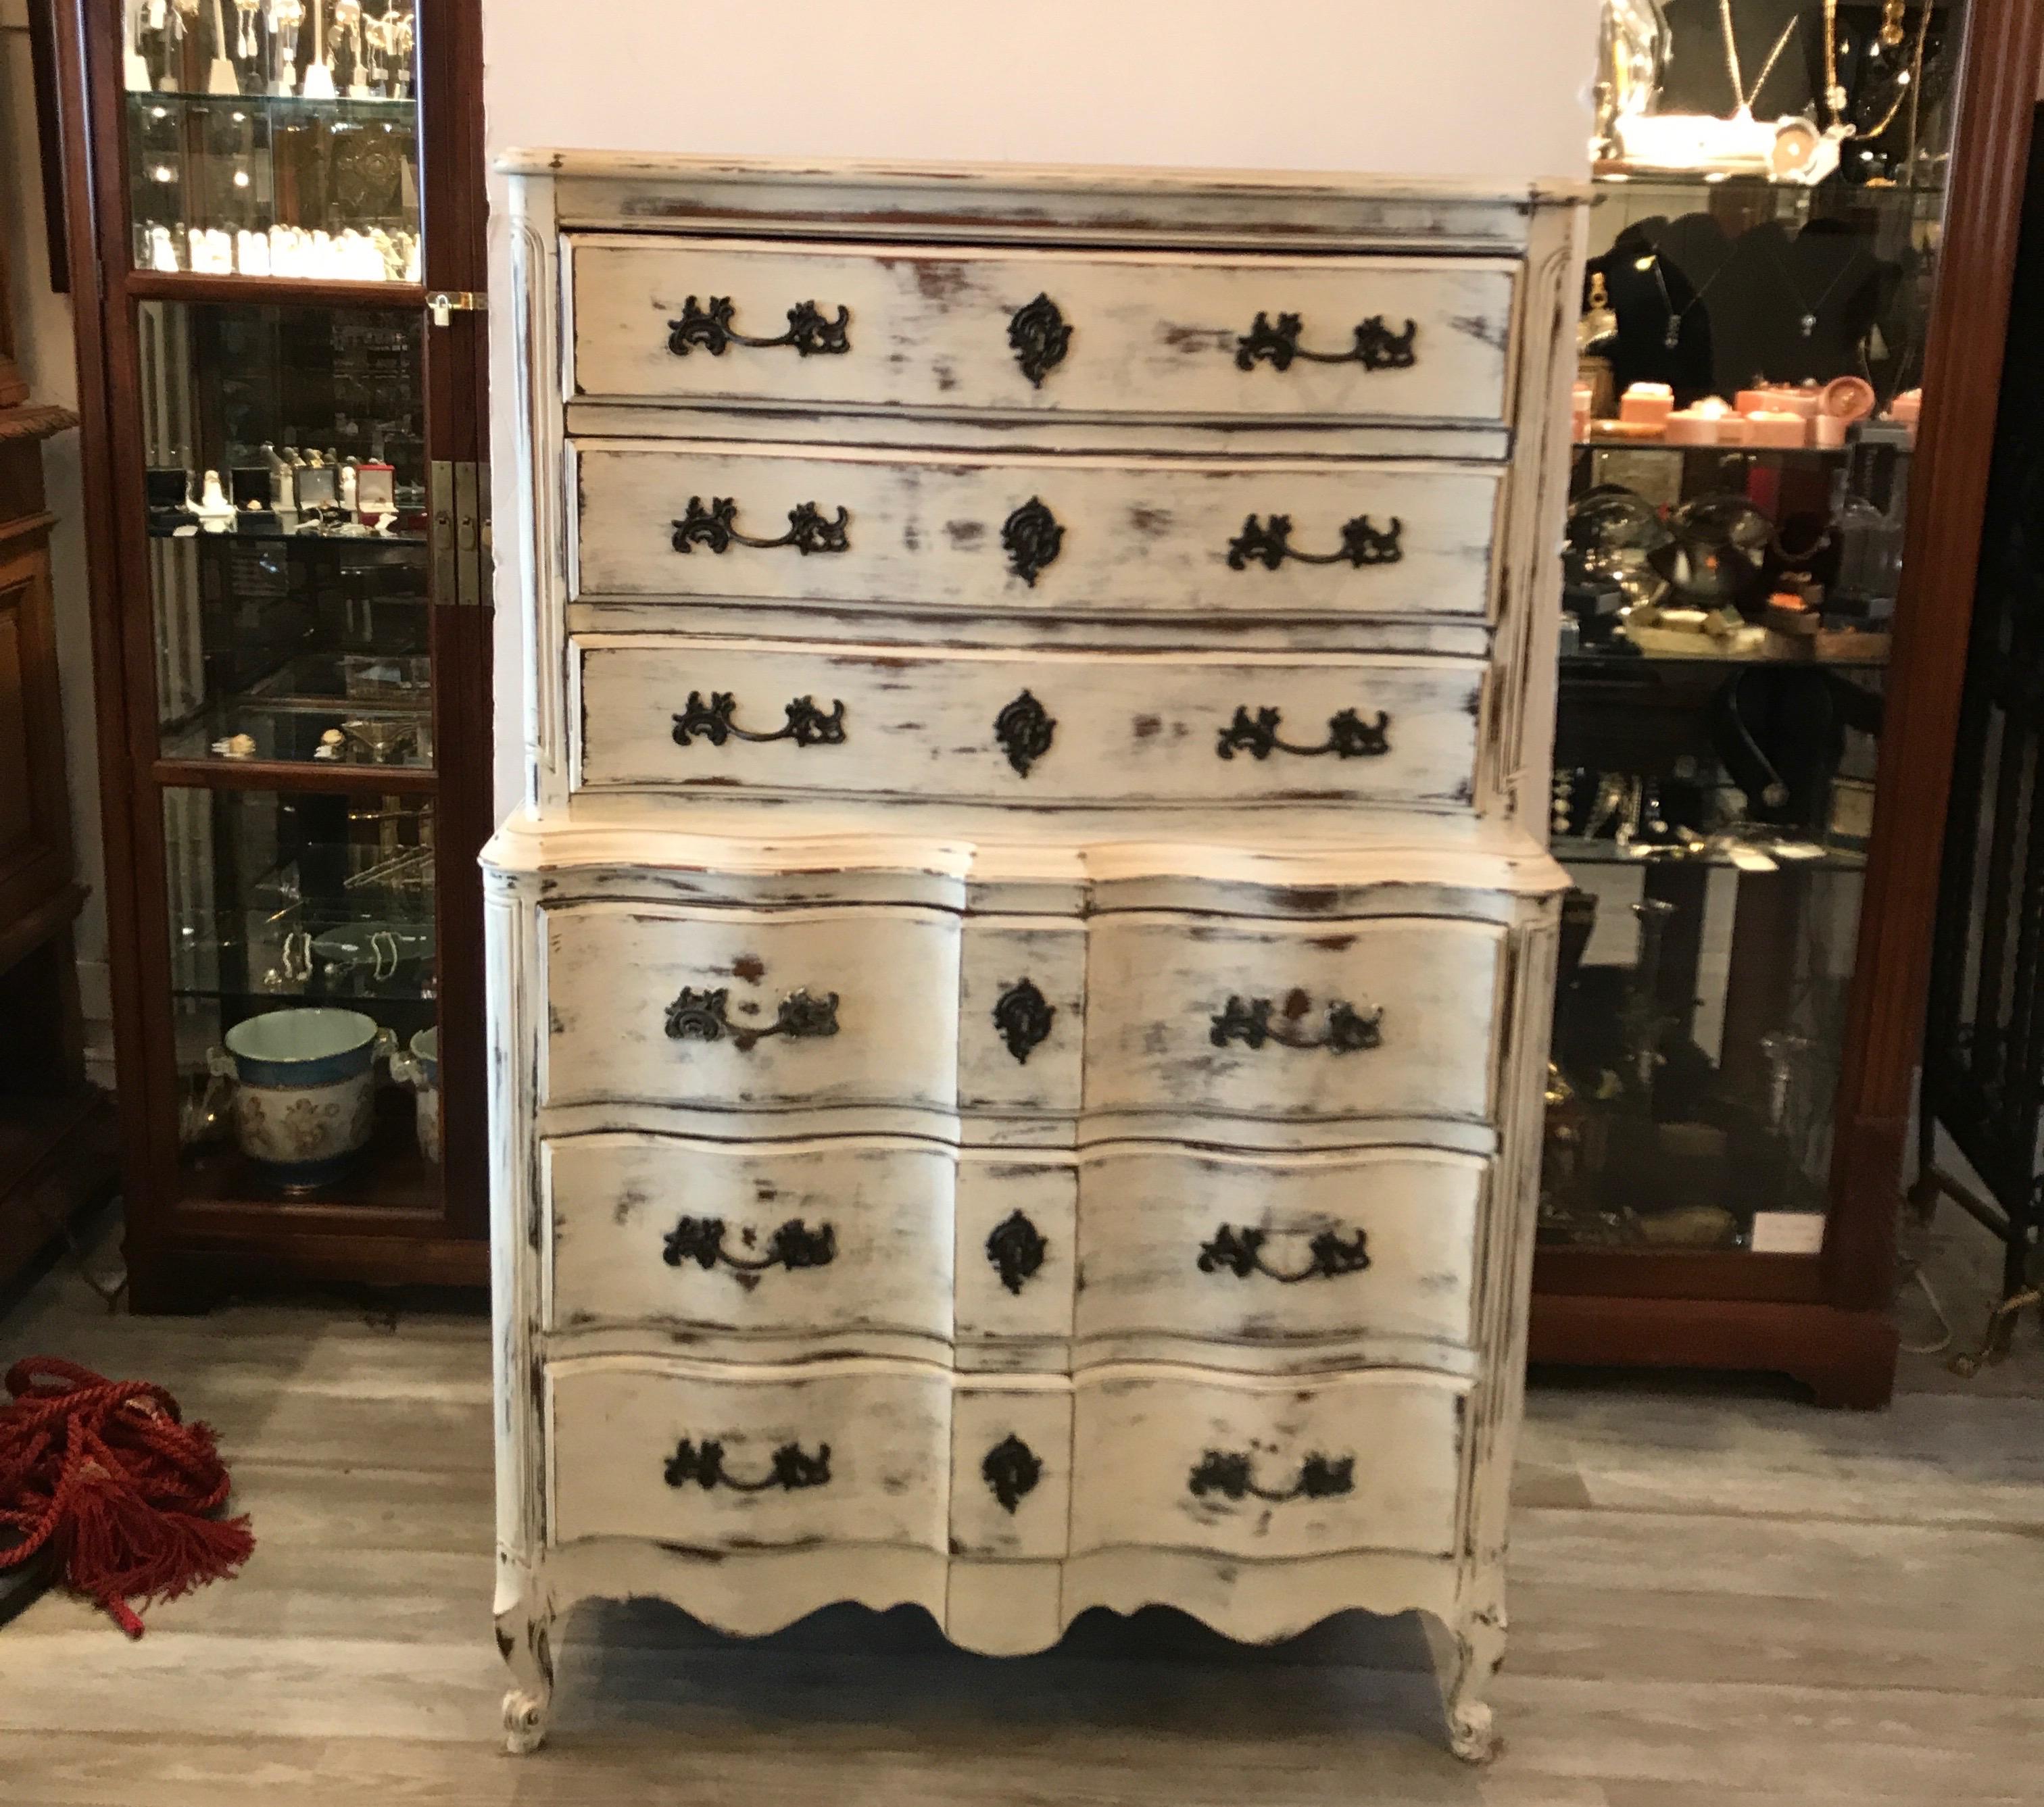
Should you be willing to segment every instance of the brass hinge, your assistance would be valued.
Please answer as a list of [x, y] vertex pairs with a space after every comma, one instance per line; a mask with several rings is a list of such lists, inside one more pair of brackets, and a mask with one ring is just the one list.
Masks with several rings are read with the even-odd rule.
[[439, 606], [480, 607], [490, 600], [492, 558], [489, 520], [487, 469], [474, 461], [433, 461], [430, 474], [429, 513], [433, 602]]
[[451, 315], [456, 312], [486, 313], [488, 305], [486, 293], [467, 291], [435, 291], [425, 297], [425, 309], [432, 324], [444, 328], [451, 324]]

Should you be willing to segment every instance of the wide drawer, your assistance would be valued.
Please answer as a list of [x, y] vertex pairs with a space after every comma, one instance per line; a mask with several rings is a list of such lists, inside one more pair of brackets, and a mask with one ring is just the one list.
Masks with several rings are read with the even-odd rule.
[[1386, 1369], [1309, 1384], [1135, 1367], [1084, 1374], [1076, 1387], [1070, 1549], [1074, 1555], [1118, 1546], [1189, 1549], [1240, 1558], [1286, 1559], [1368, 1548], [1443, 1556], [1454, 1552], [1464, 1431], [1466, 1384], [1447, 1377]]
[[973, 1113], [989, 1118], [1064, 1115], [1078, 1108], [1084, 1011], [1085, 930], [1078, 921], [1030, 918], [962, 919], [942, 910], [847, 906], [763, 910], [593, 902], [552, 907], [542, 912], [547, 1032], [540, 1102], [553, 1107], [613, 1100], [748, 1111], [876, 1106]]
[[547, 1026], [540, 1101], [549, 1107], [612, 1100], [756, 1111], [865, 1105], [954, 1109], [958, 1063], [959, 918], [947, 912], [912, 909], [696, 910], [602, 903], [548, 908], [542, 915]]
[[1258, 463], [1013, 456], [975, 460], [957, 455], [684, 443], [660, 447], [596, 440], [575, 447], [576, 592], [583, 597], [712, 598], [937, 610], [1181, 617], [1354, 616], [1484, 619], [1489, 608], [1492, 543], [1500, 474], [1496, 468], [1369, 462]]
[[655, 635], [588, 635], [571, 642], [578, 691], [574, 781], [583, 792], [705, 791], [723, 796], [823, 796], [1136, 809], [1290, 801], [1457, 809], [1473, 799], [1485, 667], [1473, 661], [1340, 656], [952, 651], [938, 658], [874, 647], [828, 648]]
[[1428, 917], [1255, 923], [1161, 911], [1105, 915], [1090, 925], [1087, 1103], [1089, 1113], [1158, 1113], [1297, 1124], [1401, 1117], [1487, 1121], [1493, 1108], [1493, 1063], [1505, 931], [1493, 923]]
[[728, 1142], [646, 1134], [598, 1133], [543, 1143], [542, 1181], [551, 1231], [548, 1326], [555, 1331], [615, 1325], [658, 1326], [678, 1333], [811, 1337], [870, 1332], [946, 1338], [951, 1333], [956, 1152], [943, 1145], [907, 1138], [845, 1137], [804, 1141]]
[[841, 1361], [811, 1372], [667, 1364], [654, 1358], [594, 1357], [551, 1365], [548, 1371], [552, 1541], [625, 1536], [691, 1550], [770, 1549], [822, 1543], [897, 1544], [945, 1550], [951, 1458], [951, 1376], [942, 1369], [877, 1361]]
[[1468, 1155], [1411, 1148], [1275, 1155], [1221, 1153], [1143, 1142], [1088, 1149], [1080, 1163], [1079, 1259], [1085, 1283], [1077, 1296], [1075, 1333], [1078, 1339], [1133, 1340], [1148, 1336], [1276, 1348], [1338, 1339], [1412, 1339], [1455, 1346], [1470, 1343], [1477, 1227], [1490, 1164]]
[[720, 239], [571, 238], [574, 397], [602, 401], [1096, 416], [1495, 424], [1503, 417], [1516, 266], [1496, 259], [1377, 256], [1297, 258], [897, 246], [767, 246]]

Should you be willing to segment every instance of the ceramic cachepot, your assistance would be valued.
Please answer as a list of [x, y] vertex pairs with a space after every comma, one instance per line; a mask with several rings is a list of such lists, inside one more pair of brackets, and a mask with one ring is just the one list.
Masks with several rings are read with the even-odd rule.
[[342, 1180], [370, 1139], [373, 1126], [376, 1061], [394, 1049], [395, 1036], [363, 1015], [340, 1009], [307, 1007], [279, 1010], [245, 1019], [227, 1032], [225, 1048], [213, 1050], [208, 1059], [212, 1072], [234, 1081], [232, 1115], [238, 1147], [260, 1176], [290, 1192], [317, 1191]]
[[440, 1104], [437, 1048], [437, 1026], [418, 1032], [410, 1041], [409, 1050], [393, 1056], [390, 1069], [394, 1080], [412, 1086], [416, 1091], [417, 1131], [420, 1150], [428, 1161], [437, 1164], [440, 1158]]

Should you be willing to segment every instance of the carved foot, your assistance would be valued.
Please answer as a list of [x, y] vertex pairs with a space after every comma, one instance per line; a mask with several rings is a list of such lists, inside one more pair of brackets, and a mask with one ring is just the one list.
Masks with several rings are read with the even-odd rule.
[[500, 1653], [511, 1672], [513, 1684], [504, 1697], [502, 1709], [505, 1748], [509, 1755], [525, 1755], [537, 1750], [546, 1739], [555, 1680], [551, 1652], [551, 1616], [514, 1606], [496, 1614], [497, 1637]]
[[1486, 1703], [1472, 1701], [1450, 1707], [1448, 1717], [1449, 1747], [1454, 1755], [1465, 1762], [1477, 1765], [1487, 1764], [1496, 1756], [1502, 1744], [1494, 1728], [1493, 1709]]
[[548, 1731], [548, 1701], [513, 1687], [505, 1694], [502, 1708], [505, 1748], [509, 1754], [522, 1756], [537, 1750], [544, 1742]]
[[1506, 1621], [1501, 1609], [1486, 1606], [1451, 1629], [1456, 1650], [1456, 1668], [1447, 1692], [1446, 1705], [1449, 1748], [1455, 1756], [1471, 1764], [1489, 1763], [1502, 1748], [1491, 1706], [1481, 1698], [1501, 1663], [1505, 1646]]

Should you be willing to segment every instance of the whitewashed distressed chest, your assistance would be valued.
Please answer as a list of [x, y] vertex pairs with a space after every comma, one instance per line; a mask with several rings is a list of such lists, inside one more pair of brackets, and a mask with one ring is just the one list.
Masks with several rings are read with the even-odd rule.
[[1493, 1743], [1482, 1690], [1500, 1654], [1507, 1485], [1518, 1415], [1559, 873], [1542, 849], [1577, 216], [1571, 195], [1167, 173], [764, 167], [680, 159], [515, 159], [528, 802], [486, 853], [492, 981], [501, 1643], [514, 1749], [545, 1735], [558, 1618], [585, 1597], [657, 1594], [728, 1630], [762, 1633], [835, 1600], [923, 1606], [957, 1643], [994, 1653], [1040, 1650], [1085, 1609], [1172, 1604], [1241, 1639], [1277, 1640], [1343, 1608], [1431, 1612], [1453, 1635], [1450, 1742], [1472, 1758]]

